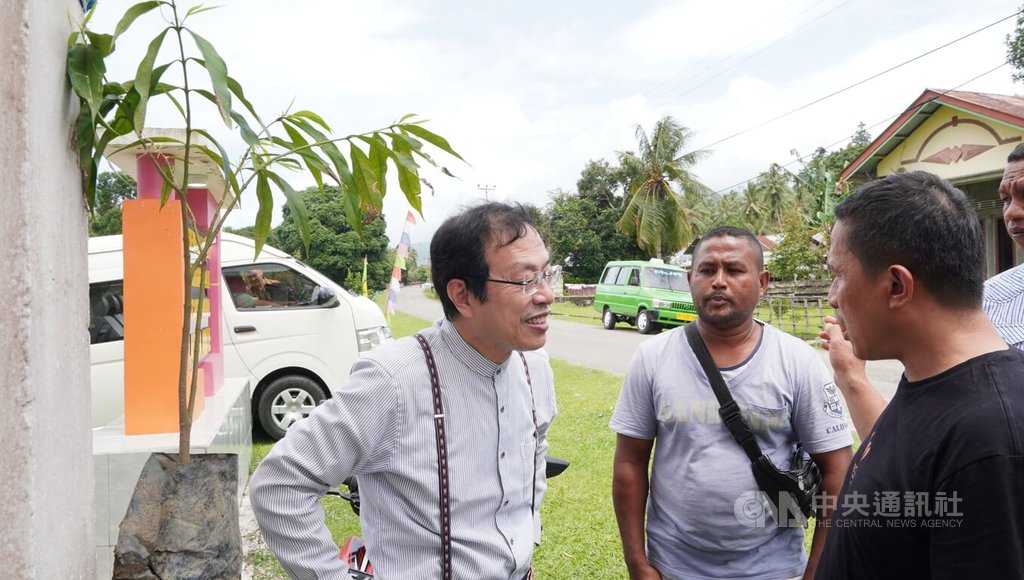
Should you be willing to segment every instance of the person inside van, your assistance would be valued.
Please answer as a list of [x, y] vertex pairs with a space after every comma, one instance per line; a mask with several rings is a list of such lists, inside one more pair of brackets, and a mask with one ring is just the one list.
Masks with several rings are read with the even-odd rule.
[[229, 279], [228, 282], [235, 305], [240, 308], [251, 308], [261, 306], [280, 306], [294, 304], [296, 300], [293, 291], [286, 285], [277, 280], [266, 278], [261, 269], [253, 269], [243, 273], [244, 284], [239, 288], [236, 279]]
[[391, 342], [357, 360], [347, 381], [307, 418], [293, 425], [254, 472], [249, 489], [253, 510], [267, 543], [289, 575], [296, 578], [346, 578], [345, 564], [325, 524], [319, 498], [350, 476], [357, 475], [362, 504], [361, 524], [368, 555], [379, 578], [530, 578], [534, 545], [541, 541], [540, 508], [547, 487], [545, 473], [548, 428], [556, 413], [552, 370], [544, 347], [557, 272], [527, 210], [521, 206], [493, 202], [475, 206], [444, 221], [431, 240], [432, 280], [446, 315], [416, 336]]

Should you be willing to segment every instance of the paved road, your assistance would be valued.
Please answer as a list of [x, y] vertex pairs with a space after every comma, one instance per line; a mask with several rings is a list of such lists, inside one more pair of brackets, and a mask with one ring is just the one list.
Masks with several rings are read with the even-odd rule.
[[[632, 327], [621, 322], [615, 330], [609, 331], [600, 326], [575, 322], [568, 319], [552, 317], [549, 321], [549, 330], [546, 348], [551, 357], [590, 368], [594, 368], [623, 375], [626, 370], [629, 361], [637, 346], [652, 336], [640, 334]], [[397, 305], [399, 311], [428, 320], [436, 320], [443, 315], [440, 303], [425, 296], [419, 287], [407, 286], [400, 292]], [[868, 365], [868, 375], [874, 385], [888, 398], [894, 393], [903, 369], [897, 361], [870, 361]], [[828, 364], [827, 352], [818, 350], [823, 360]]]

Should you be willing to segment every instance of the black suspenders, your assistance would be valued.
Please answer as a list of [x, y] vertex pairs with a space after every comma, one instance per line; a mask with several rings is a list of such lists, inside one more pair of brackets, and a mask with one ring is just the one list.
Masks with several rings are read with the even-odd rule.
[[[415, 337], [424, 352], [431, 383], [434, 412], [434, 421], [438, 461], [438, 491], [441, 527], [442, 552], [441, 571], [443, 580], [450, 580], [452, 571], [451, 556], [451, 518], [449, 504], [449, 478], [443, 404], [437, 369], [430, 347], [425, 337], [417, 333]], [[524, 366], [531, 397], [532, 417], [534, 425], [533, 436], [536, 442], [538, 432], [534, 395], [528, 367], [524, 354], [517, 351]], [[531, 513], [535, 518], [536, 482], [536, 460], [533, 461], [534, 471], [532, 485]]]

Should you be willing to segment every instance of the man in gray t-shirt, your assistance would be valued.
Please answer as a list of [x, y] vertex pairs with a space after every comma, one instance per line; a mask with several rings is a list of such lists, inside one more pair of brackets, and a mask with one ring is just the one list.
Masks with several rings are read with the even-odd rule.
[[[774, 579], [812, 575], [828, 529], [823, 526], [816, 530], [809, 561], [804, 554], [802, 528], [779, 528], [766, 510], [746, 455], [718, 417], [719, 405], [710, 384], [687, 341], [682, 327], [641, 344], [630, 364], [610, 426], [618, 433], [614, 466], [613, 499], [630, 578], [721, 578]], [[747, 230], [728, 227], [711, 230], [698, 242], [689, 279], [698, 317], [699, 331], [763, 452], [781, 469], [787, 469], [797, 442], [803, 445], [824, 474], [823, 492], [836, 497], [851, 455], [851, 437], [834, 382], [820, 358], [803, 342], [752, 318], [754, 309], [769, 283], [759, 243]]]

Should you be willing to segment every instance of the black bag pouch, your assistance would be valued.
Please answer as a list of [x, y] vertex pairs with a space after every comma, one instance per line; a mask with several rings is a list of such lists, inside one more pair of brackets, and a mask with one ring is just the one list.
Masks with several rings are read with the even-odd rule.
[[774, 519], [782, 527], [803, 527], [814, 510], [814, 499], [820, 489], [822, 477], [817, 464], [805, 453], [799, 444], [794, 452], [791, 470], [781, 470], [776, 467], [769, 457], [763, 454], [751, 462], [752, 471], [759, 488], [765, 493], [771, 504]]

